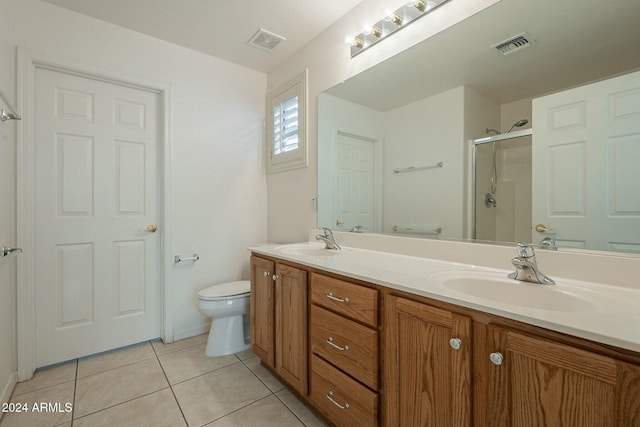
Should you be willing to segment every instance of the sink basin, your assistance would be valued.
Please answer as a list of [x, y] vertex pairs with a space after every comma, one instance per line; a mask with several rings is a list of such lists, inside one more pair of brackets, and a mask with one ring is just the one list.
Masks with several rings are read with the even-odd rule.
[[477, 271], [445, 271], [431, 274], [429, 279], [449, 290], [475, 298], [487, 301], [499, 302], [505, 304], [551, 311], [568, 312], [575, 312], [596, 311], [596, 304], [578, 293], [589, 292], [575, 285], [558, 282], [554, 285], [543, 285], [515, 280], [507, 278], [505, 274], [495, 272]]
[[274, 251], [282, 254], [289, 255], [305, 256], [316, 257], [321, 257], [334, 256], [340, 253], [341, 250], [326, 249], [324, 245], [318, 245], [310, 243], [306, 244], [297, 244], [285, 245], [274, 248]]

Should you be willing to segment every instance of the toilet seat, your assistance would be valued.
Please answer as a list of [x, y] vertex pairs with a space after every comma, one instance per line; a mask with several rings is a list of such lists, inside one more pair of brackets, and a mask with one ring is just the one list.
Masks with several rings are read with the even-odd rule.
[[237, 298], [240, 296], [249, 296], [250, 290], [250, 281], [245, 280], [243, 281], [238, 281], [225, 283], [218, 285], [213, 285], [198, 292], [199, 300], [223, 300], [233, 298]]

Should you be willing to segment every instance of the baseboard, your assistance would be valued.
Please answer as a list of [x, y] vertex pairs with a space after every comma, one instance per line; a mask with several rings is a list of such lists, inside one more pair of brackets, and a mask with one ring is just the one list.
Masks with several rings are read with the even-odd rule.
[[210, 322], [205, 322], [200, 324], [191, 326], [191, 327], [178, 330], [174, 330], [174, 341], [177, 341], [208, 333], [210, 328]]
[[[15, 371], [10, 374], [7, 380], [7, 382], [4, 387], [2, 393], [0, 397], [0, 404], [4, 404], [9, 402], [16, 385], [17, 381], [17, 372]], [[1, 421], [3, 413], [0, 410], [0, 419]]]

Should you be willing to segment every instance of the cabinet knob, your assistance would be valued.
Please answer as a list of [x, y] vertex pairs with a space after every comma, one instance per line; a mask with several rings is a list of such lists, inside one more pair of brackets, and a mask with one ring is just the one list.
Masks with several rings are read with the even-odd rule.
[[266, 271], [265, 270], [264, 275], [265, 278], [269, 276], [270, 274], [270, 273]]
[[272, 280], [275, 281], [279, 279], [279, 276], [276, 274], [275, 274], [272, 276]]
[[451, 338], [449, 342], [450, 346], [455, 350], [459, 350], [461, 348], [462, 344], [461, 340], [458, 338]]
[[495, 353], [491, 353], [489, 357], [492, 363], [498, 366], [502, 364], [504, 359], [504, 358], [502, 354], [498, 352], [493, 352]]

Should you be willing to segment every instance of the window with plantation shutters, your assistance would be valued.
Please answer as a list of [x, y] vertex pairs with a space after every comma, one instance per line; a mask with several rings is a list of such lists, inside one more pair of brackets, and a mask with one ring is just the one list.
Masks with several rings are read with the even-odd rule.
[[306, 109], [307, 89], [306, 76], [306, 71], [297, 76], [286, 84], [271, 92], [267, 97], [267, 142], [268, 146], [267, 167], [269, 174], [295, 168], [307, 166], [306, 133]]
[[277, 155], [288, 151], [297, 149], [299, 140], [298, 135], [298, 110], [299, 96], [294, 96], [277, 105], [273, 109], [274, 135], [274, 154]]

